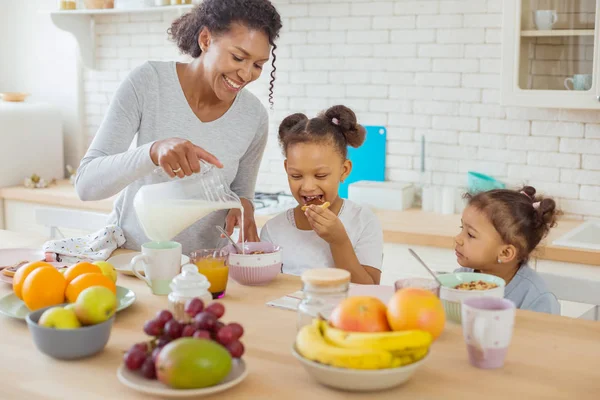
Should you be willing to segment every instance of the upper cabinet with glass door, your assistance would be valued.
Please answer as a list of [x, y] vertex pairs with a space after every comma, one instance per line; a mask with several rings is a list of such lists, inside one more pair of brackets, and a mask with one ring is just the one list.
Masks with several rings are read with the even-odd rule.
[[598, 0], [504, 0], [502, 67], [502, 104], [507, 105], [591, 109], [600, 108], [598, 62]]

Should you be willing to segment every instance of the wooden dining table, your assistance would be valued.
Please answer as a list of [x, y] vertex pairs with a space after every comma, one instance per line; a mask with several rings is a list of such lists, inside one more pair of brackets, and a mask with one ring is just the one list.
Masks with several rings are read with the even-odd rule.
[[[242, 286], [232, 281], [228, 283], [226, 295], [222, 301], [226, 308], [223, 321], [241, 323], [245, 329], [243, 340], [246, 350], [244, 357], [250, 372], [241, 384], [206, 399], [359, 399], [442, 399], [446, 400], [495, 399], [598, 399], [600, 395], [600, 323], [518, 310], [513, 337], [504, 367], [496, 370], [477, 369], [469, 364], [460, 325], [448, 322], [444, 332], [433, 345], [426, 361], [405, 385], [375, 393], [352, 393], [326, 388], [313, 380], [291, 353], [296, 331], [296, 312], [267, 306], [267, 302], [301, 289], [298, 277], [280, 275], [268, 285], [259, 287]], [[133, 344], [148, 339], [142, 329], [144, 322], [167, 307], [167, 297], [153, 295], [143, 282], [133, 277], [119, 275], [117, 284], [135, 291], [137, 299], [132, 306], [118, 313], [107, 345], [103, 352], [86, 359], [60, 362], [41, 353], [35, 347], [25, 321], [0, 316], [0, 400], [22, 399], [149, 399], [148, 395], [139, 393], [121, 384], [116, 375], [125, 351]], [[6, 231], [0, 231], [0, 248], [30, 247], [36, 244], [35, 240]], [[0, 283], [0, 297], [12, 292], [9, 284]]]

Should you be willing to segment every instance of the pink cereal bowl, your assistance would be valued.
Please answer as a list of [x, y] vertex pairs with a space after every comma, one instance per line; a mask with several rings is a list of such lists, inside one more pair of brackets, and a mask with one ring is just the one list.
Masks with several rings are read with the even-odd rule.
[[[281, 271], [282, 264], [281, 259], [281, 247], [268, 242], [246, 242], [243, 247], [245, 254], [238, 254], [232, 245], [227, 246], [229, 273], [230, 277], [238, 283], [243, 285], [252, 286], [265, 285], [274, 279]], [[255, 252], [263, 252], [260, 254], [251, 254]]]

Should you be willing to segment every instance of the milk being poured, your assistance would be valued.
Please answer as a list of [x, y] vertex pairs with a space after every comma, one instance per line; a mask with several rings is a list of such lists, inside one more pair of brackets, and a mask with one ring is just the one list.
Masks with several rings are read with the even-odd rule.
[[[135, 196], [133, 204], [139, 221], [147, 237], [153, 241], [169, 241], [199, 220], [216, 211], [226, 209], [241, 209], [242, 228], [244, 223], [244, 211], [239, 198], [229, 187], [228, 183], [217, 169], [201, 160], [201, 172], [186, 178], [142, 186]], [[245, 241], [243, 227], [241, 233], [242, 242]], [[154, 171], [164, 175], [161, 169]], [[214, 234], [219, 235], [215, 227]]]
[[[168, 200], [150, 203], [142, 201], [139, 197], [134, 200], [134, 207], [141, 225], [147, 237], [154, 241], [170, 241], [181, 232], [196, 222], [211, 213], [218, 210], [239, 208], [242, 212], [242, 227], [244, 219], [244, 211], [240, 203], [232, 201], [224, 202], [213, 202], [202, 200]], [[244, 241], [244, 232], [241, 228], [242, 242]]]

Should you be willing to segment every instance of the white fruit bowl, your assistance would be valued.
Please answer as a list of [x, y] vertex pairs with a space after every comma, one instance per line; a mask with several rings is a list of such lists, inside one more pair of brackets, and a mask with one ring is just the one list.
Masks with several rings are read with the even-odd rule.
[[309, 360], [300, 355], [294, 348], [291, 353], [300, 361], [307, 372], [317, 381], [325, 386], [348, 391], [358, 391], [363, 392], [384, 390], [398, 386], [408, 381], [414, 373], [425, 361], [429, 356], [429, 354], [422, 359], [414, 363], [396, 368], [392, 368], [375, 370], [366, 370], [339, 368], [323, 364]]

